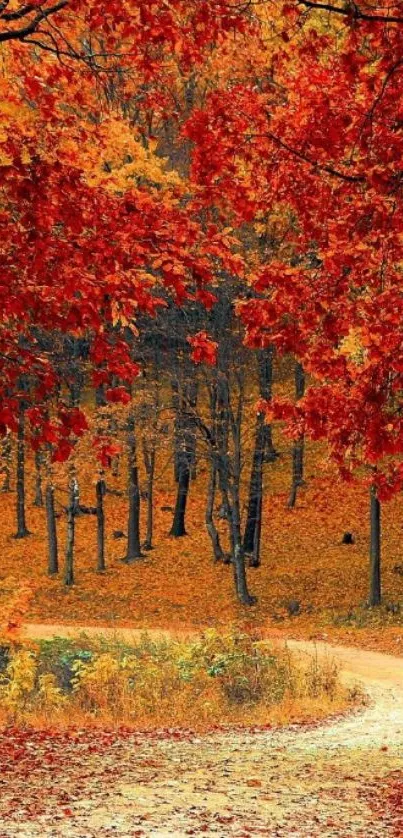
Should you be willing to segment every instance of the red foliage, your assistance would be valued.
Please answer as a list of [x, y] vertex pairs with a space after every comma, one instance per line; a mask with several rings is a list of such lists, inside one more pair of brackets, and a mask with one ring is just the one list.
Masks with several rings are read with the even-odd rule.
[[[94, 384], [107, 386], [110, 401], [128, 401], [125, 386], [138, 375], [123, 329], [132, 329], [139, 312], [151, 316], [171, 298], [178, 306], [193, 295], [210, 309], [216, 297], [203, 286], [213, 282], [218, 263], [230, 270], [240, 266], [233, 256], [231, 242], [212, 224], [205, 231], [195, 208], [182, 202], [182, 187], [174, 185], [162, 195], [146, 177], [141, 185], [133, 177], [123, 188], [111, 190], [89, 180], [86, 159], [79, 150], [99, 143], [99, 158], [104, 160], [101, 131], [94, 127], [93, 114], [99, 109], [99, 83], [104, 86], [110, 78], [120, 83], [122, 100], [132, 99], [139, 84], [142, 97], [147, 86], [147, 106], [175, 119], [169, 87], [173, 77], [172, 55], [181, 72], [188, 72], [202, 62], [211, 45], [246, 27], [246, 18], [237, 7], [223, 0], [172, 0], [165, 4], [150, 4], [147, 0], [106, 3], [63, 0], [59, 3], [29, 3], [10, 16], [6, 6], [0, 10], [0, 41], [7, 41], [7, 79], [0, 91], [6, 118], [0, 139], [0, 188], [2, 195], [0, 218], [0, 252], [2, 264], [0, 280], [0, 432], [15, 428], [18, 405], [24, 400], [36, 447], [51, 443], [56, 460], [67, 458], [75, 437], [85, 431], [85, 419], [77, 411], [68, 419], [66, 409], [53, 422], [46, 416], [62, 375], [51, 349], [45, 346], [43, 336], [50, 333], [84, 336], [89, 342]], [[90, 60], [82, 45], [91, 35], [95, 54]], [[31, 39], [46, 47], [36, 56]], [[127, 73], [127, 90], [119, 75], [122, 65]], [[111, 383], [117, 377], [123, 384], [116, 388]], [[158, 83], [165, 73], [166, 85]]]
[[[316, 381], [298, 406], [305, 428], [315, 439], [325, 435], [344, 474], [364, 464], [368, 479], [378, 485], [380, 495], [386, 498], [401, 488], [403, 471], [403, 421], [400, 403], [403, 390], [403, 289], [402, 182], [400, 166], [403, 144], [400, 102], [403, 90], [403, 5], [400, 1], [379, 17], [367, 3], [335, 9], [334, 23], [345, 20], [343, 39], [337, 39], [330, 23], [326, 28], [312, 13], [316, 3], [288, 2], [283, 8], [283, 31], [272, 59], [272, 78], [266, 88], [247, 81], [210, 94], [203, 109], [192, 114], [185, 131], [194, 144], [193, 177], [202, 187], [205, 208], [213, 203], [240, 225], [279, 209], [290, 221], [272, 259], [258, 267], [252, 280], [254, 295], [239, 306], [250, 346], [259, 347], [274, 343], [281, 352], [294, 352]], [[324, 21], [333, 20], [331, 12], [323, 9]]]
[[205, 363], [209, 365], [215, 365], [217, 361], [217, 352], [218, 344], [209, 338], [207, 332], [201, 330], [199, 333], [187, 339], [192, 348], [192, 359], [196, 364]]

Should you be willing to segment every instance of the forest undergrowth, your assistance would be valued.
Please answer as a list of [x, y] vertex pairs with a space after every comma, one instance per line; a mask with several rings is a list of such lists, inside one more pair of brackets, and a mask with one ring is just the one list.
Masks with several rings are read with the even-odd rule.
[[334, 715], [357, 703], [362, 695], [341, 685], [337, 664], [330, 657], [320, 660], [314, 654], [303, 660], [285, 648], [278, 649], [253, 641], [250, 636], [235, 632], [224, 635], [209, 629], [198, 638], [186, 641], [154, 640], [146, 634], [133, 645], [82, 636], [74, 641], [61, 638], [30, 645], [4, 642], [0, 649], [0, 718], [3, 725], [24, 725], [47, 728], [51, 724], [59, 728], [69, 728], [73, 717], [76, 727], [100, 726], [115, 728], [123, 725], [133, 730], [168, 729], [216, 730], [227, 725], [243, 727], [279, 725], [311, 721]]

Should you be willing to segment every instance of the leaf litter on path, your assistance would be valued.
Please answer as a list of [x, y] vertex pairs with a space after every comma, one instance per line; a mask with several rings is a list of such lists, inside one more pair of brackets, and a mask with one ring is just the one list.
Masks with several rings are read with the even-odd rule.
[[392, 776], [396, 787], [403, 770], [403, 660], [376, 653], [333, 649], [347, 679], [362, 679], [371, 700], [365, 709], [338, 720], [313, 727], [254, 732], [241, 731], [180, 736], [97, 731], [45, 732], [6, 730], [0, 740], [0, 838], [121, 838], [168, 838], [191, 835], [230, 838], [249, 836], [317, 838], [324, 836], [375, 838], [401, 835], [401, 813], [391, 805], [375, 805], [388, 790]]

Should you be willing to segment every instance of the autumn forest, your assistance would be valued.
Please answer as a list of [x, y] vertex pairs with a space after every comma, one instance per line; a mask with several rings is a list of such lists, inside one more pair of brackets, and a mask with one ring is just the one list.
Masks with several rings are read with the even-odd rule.
[[[0, 8], [0, 771], [6, 838], [21, 836], [168, 836], [203, 835], [398, 836], [403, 834], [403, 710], [403, 504], [403, 168], [403, 3], [369, 0], [111, 0], [2, 0]], [[342, 803], [333, 797], [347, 770], [354, 778]], [[276, 775], [279, 749], [284, 753], [275, 799], [267, 777]], [[286, 795], [290, 777], [298, 776], [295, 800]], [[62, 781], [64, 748], [70, 753], [68, 777]], [[304, 816], [296, 830], [297, 797]], [[48, 769], [51, 762], [58, 780], [54, 788]], [[102, 780], [117, 773], [107, 792]]]

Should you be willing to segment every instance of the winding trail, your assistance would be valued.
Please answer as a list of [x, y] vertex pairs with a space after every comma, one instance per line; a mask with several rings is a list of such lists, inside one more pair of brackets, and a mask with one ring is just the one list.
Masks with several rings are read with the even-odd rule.
[[[254, 733], [217, 733], [178, 740], [170, 738], [157, 739], [136, 737], [135, 744], [129, 738], [111, 763], [106, 790], [91, 780], [91, 765], [72, 809], [72, 818], [55, 822], [50, 811], [25, 824], [2, 820], [0, 838], [108, 838], [113, 835], [123, 838], [184, 838], [189, 835], [240, 838], [248, 836], [271, 836], [311, 838], [326, 836], [372, 838], [403, 835], [394, 813], [387, 810], [374, 811], [374, 800], [392, 772], [403, 771], [403, 659], [355, 648], [337, 647], [301, 641], [288, 641], [288, 647], [303, 654], [326, 655], [338, 661], [345, 682], [362, 684], [371, 699], [367, 707], [344, 718], [312, 728], [292, 728]], [[76, 636], [80, 630], [75, 627], [29, 625], [24, 628], [26, 637]], [[139, 630], [89, 628], [84, 631], [93, 636], [106, 635], [127, 641], [139, 639]], [[152, 637], [168, 636], [167, 632], [149, 631]]]

